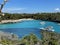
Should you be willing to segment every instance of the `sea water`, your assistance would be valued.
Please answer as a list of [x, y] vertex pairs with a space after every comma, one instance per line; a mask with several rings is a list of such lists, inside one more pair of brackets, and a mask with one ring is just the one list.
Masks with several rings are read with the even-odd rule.
[[60, 33], [60, 25], [57, 24], [57, 23], [45, 21], [37, 20], [30, 20], [26, 21], [27, 20], [16, 23], [4, 24], [0, 24], [0, 30], [6, 32], [13, 33], [17, 35], [21, 38], [25, 36], [31, 34], [29, 33], [34, 33], [39, 39], [40, 37], [40, 28], [49, 27], [47, 26], [52, 26], [55, 31], [56, 32]]

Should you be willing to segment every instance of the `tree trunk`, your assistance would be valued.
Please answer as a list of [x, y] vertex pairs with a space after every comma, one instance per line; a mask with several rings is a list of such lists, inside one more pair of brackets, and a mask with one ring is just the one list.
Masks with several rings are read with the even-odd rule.
[[1, 13], [1, 8], [0, 10], [0, 15]]

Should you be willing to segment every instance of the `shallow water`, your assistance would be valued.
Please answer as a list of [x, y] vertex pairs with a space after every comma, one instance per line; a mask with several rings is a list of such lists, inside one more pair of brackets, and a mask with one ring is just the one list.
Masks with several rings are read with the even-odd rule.
[[60, 33], [60, 25], [57, 24], [57, 23], [45, 21], [37, 20], [32, 20], [28, 21], [25, 21], [17, 23], [11, 24], [0, 24], [0, 30], [3, 31], [16, 34], [20, 37], [22, 37], [31, 33], [37, 34], [35, 35], [40, 38], [40, 28], [43, 28], [49, 26], [53, 26], [53, 27], [55, 31], [56, 32]]

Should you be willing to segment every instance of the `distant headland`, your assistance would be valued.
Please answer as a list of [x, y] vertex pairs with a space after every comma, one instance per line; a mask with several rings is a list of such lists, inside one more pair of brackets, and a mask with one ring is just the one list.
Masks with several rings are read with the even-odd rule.
[[60, 13], [58, 12], [56, 13], [42, 13], [30, 14], [22, 13], [24, 14], [20, 14], [14, 13], [16, 14], [5, 13], [5, 15], [1, 15], [0, 13], [0, 23], [6, 23], [13, 22], [11, 23], [15, 22], [18, 22], [22, 20], [33, 20], [31, 19], [40, 20], [51, 21], [55, 22], [60, 23]]

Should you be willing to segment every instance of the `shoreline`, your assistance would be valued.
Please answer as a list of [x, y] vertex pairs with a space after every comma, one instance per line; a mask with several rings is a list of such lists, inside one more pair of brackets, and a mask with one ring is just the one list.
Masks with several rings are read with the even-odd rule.
[[[22, 22], [23, 21], [30, 20], [34, 20], [36, 19], [28, 18], [22, 18], [24, 19], [20, 19], [12, 20], [13, 19], [9, 20], [2, 20], [0, 23], [1, 24], [13, 23]], [[51, 21], [49, 22], [54, 22], [59, 23], [60, 26], [60, 22], [56, 21]], [[43, 19], [43, 21], [44, 21], [44, 20]], [[45, 19], [45, 21], [46, 21], [46, 20]]]
[[24, 18], [23, 19], [13, 20], [2, 20], [0, 23], [0, 24], [11, 23], [15, 23], [27, 20], [33, 20], [35, 19], [27, 18], [28, 19]]

